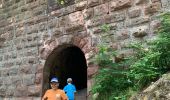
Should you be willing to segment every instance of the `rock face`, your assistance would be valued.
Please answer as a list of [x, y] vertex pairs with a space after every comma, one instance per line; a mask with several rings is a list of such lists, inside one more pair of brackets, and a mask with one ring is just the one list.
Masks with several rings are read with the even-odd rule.
[[166, 74], [164, 74], [160, 79], [152, 84], [141, 93], [131, 98], [131, 100], [170, 100], [170, 73]]
[[[1, 0], [0, 3], [0, 99], [13, 100], [39, 100], [43, 94], [43, 86], [44, 82], [48, 82], [50, 80], [44, 80], [44, 76], [48, 77], [49, 73], [46, 69], [46, 67], [50, 67], [45, 62], [49, 60], [48, 58], [52, 53], [55, 49], [60, 49], [59, 46], [62, 45], [69, 44], [80, 48], [83, 52], [86, 59], [88, 70], [87, 83], [88, 91], [93, 83], [92, 77], [97, 71], [98, 67], [93, 66], [89, 59], [92, 57], [96, 50], [96, 45], [99, 44], [101, 39], [100, 36], [104, 34], [100, 27], [104, 24], [107, 24], [111, 26], [111, 30], [106, 34], [109, 34], [109, 39], [106, 39], [114, 49], [120, 51], [124, 50], [127, 44], [134, 40], [140, 40], [139, 38], [146, 39], [150, 38], [154, 33], [157, 26], [156, 22], [160, 22], [154, 18], [159, 14], [160, 11], [165, 11], [170, 9], [170, 4], [169, 0], [66, 0], [68, 1], [65, 5], [61, 5], [56, 3], [57, 0]], [[122, 56], [123, 55], [128, 55], [128, 52], [123, 52]], [[56, 57], [51, 57], [54, 59]]]

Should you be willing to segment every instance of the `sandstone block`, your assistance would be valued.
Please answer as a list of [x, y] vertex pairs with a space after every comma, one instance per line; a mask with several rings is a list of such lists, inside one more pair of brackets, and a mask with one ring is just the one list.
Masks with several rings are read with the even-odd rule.
[[111, 48], [114, 50], [118, 50], [120, 47], [120, 43], [118, 42], [111, 44]]
[[118, 32], [117, 31], [116, 37], [115, 35], [116, 40], [124, 40], [129, 38], [130, 36], [130, 32], [129, 34], [128, 30], [123, 30]]
[[18, 76], [11, 76], [11, 84], [16, 87], [17, 86], [21, 84], [21, 76], [17, 75]]
[[41, 90], [41, 86], [39, 85], [35, 85], [33, 86], [29, 86], [28, 89], [28, 96], [38, 96], [36, 97], [40, 96]]
[[32, 34], [34, 31], [33, 23], [34, 24], [33, 22], [31, 26], [30, 25], [28, 30], [28, 27], [24, 29], [26, 30], [24, 32], [28, 34]]
[[118, 63], [119, 62], [123, 61], [124, 57], [125, 59], [125, 54], [123, 53], [118, 54], [114, 59], [114, 62]]
[[36, 57], [31, 57], [28, 59], [28, 63], [31, 64], [36, 64], [38, 62], [38, 58]]
[[146, 23], [149, 22], [150, 18], [145, 16], [145, 17], [138, 18], [132, 19], [127, 22], [126, 21], [126, 26], [133, 26]]
[[63, 29], [65, 28], [55, 28], [54, 27], [52, 36], [54, 37], [58, 37], [63, 34], [65, 30]]
[[111, 22], [116, 22], [125, 20], [126, 16], [125, 17], [125, 12], [123, 11], [124, 12], [115, 13], [111, 13]]
[[62, 16], [64, 17], [60, 17], [59, 20], [59, 26], [62, 27], [66, 26], [71, 23], [69, 19], [70, 19], [69, 16]]
[[13, 36], [9, 33], [11, 32], [7, 32], [3, 34], [1, 34], [1, 41], [5, 41], [6, 40], [11, 36], [9, 35]]
[[26, 3], [30, 3], [34, 2], [34, 0], [26, 0]]
[[170, 4], [170, 2], [167, 0], [161, 0], [162, 6], [164, 8], [168, 8], [168, 7]]
[[133, 9], [128, 11], [128, 14], [129, 18], [139, 17], [141, 13], [141, 9], [137, 8], [138, 9]]
[[93, 34], [100, 34], [102, 31], [101, 27], [96, 27], [91, 30], [93, 30]]
[[86, 0], [75, 0], [75, 3], [81, 2]]
[[75, 24], [74, 26], [66, 27], [66, 29], [65, 29], [67, 34], [69, 34], [77, 32], [84, 31], [85, 29], [84, 25], [77, 25]]
[[116, 0], [118, 1], [113, 1], [110, 3], [111, 11], [115, 11], [120, 10], [126, 8], [131, 7], [132, 3], [132, 0]]
[[145, 4], [149, 3], [149, 0], [136, 0], [136, 5]]
[[112, 0], [101, 0], [101, 3], [105, 3], [110, 1]]
[[28, 10], [27, 7], [28, 6], [23, 6], [20, 8], [22, 13], [23, 12], [24, 12]]
[[40, 23], [39, 28], [38, 27], [39, 31], [44, 31], [46, 27], [46, 24], [48, 23]]
[[33, 100], [40, 100], [42, 98], [40, 97], [34, 97]]
[[35, 84], [41, 84], [42, 83], [42, 79], [43, 75], [42, 73], [37, 73], [35, 79]]
[[21, 66], [19, 70], [20, 73], [23, 74], [31, 74], [31, 66], [29, 65], [23, 65], [25, 66]]
[[88, 8], [90, 9], [85, 9], [83, 12], [84, 19], [89, 19], [93, 17], [94, 15], [94, 8]]
[[92, 7], [100, 4], [100, 0], [88, 0], [88, 7]]
[[40, 58], [42, 59], [46, 59], [47, 58], [49, 54], [47, 49], [43, 48], [40, 48]]
[[51, 12], [52, 17], [53, 16], [55, 16], [59, 17], [64, 15], [65, 8], [61, 8], [63, 9], [56, 10]]
[[23, 85], [26, 86], [34, 85], [35, 81], [35, 75], [33, 74], [27, 74], [29, 75], [24, 75], [23, 78]]
[[105, 14], [109, 14], [109, 9], [108, 8], [109, 4], [107, 3], [94, 7], [94, 16], [104, 15]]
[[14, 64], [14, 62], [7, 62], [7, 64], [6, 62], [4, 66], [7, 68], [9, 68], [13, 66]]
[[94, 18], [90, 20], [87, 21], [86, 24], [88, 28], [90, 28], [104, 24], [103, 21], [104, 23], [103, 19], [104, 21], [103, 17], [97, 17], [95, 18]]
[[81, 37], [75, 36], [73, 39], [73, 45], [74, 43], [77, 47], [78, 46], [81, 40]]
[[94, 80], [91, 78], [87, 80], [87, 85], [89, 90], [94, 84]]
[[[5, 29], [7, 31], [13, 31], [15, 26], [16, 25], [8, 25], [10, 26], [6, 26]], [[11, 20], [13, 20], [12, 18]]]
[[18, 74], [18, 67], [14, 67], [9, 70], [9, 74], [10, 76], [14, 76]]
[[39, 4], [36, 0], [35, 2], [30, 4], [29, 7], [29, 9], [31, 9], [34, 10], [32, 9], [36, 10], [36, 6], [37, 8]]
[[32, 41], [32, 35], [28, 35], [27, 38], [28, 43], [30, 41]]
[[77, 25], [83, 25], [84, 23], [84, 19], [81, 11], [76, 12], [71, 14], [69, 14], [69, 20], [72, 26]]
[[3, 84], [3, 80], [4, 81], [2, 77], [0, 77], [0, 88]]
[[[13, 97], [13, 99], [12, 100], [32, 100], [33, 99], [33, 97], [26, 97], [26, 96], [21, 96], [21, 97]], [[11, 98], [9, 100], [11, 100]], [[8, 99], [7, 99], [8, 100]], [[40, 100], [40, 99], [39, 100]]]
[[157, 2], [161, 2], [161, 0], [151, 0], [153, 4], [154, 3]]
[[37, 21], [36, 19], [35, 24], [42, 23], [48, 23], [46, 22], [48, 18], [46, 15], [39, 15]]
[[16, 49], [19, 50], [21, 50], [23, 46], [21, 44], [17, 44], [19, 45], [16, 45]]
[[9, 76], [9, 69], [3, 69], [1, 73], [1, 75], [5, 77], [8, 76]]
[[95, 65], [90, 65], [87, 70], [87, 76], [90, 77], [91, 77], [95, 74], [96, 74], [99, 68], [99, 66]]
[[34, 56], [39, 55], [36, 53], [38, 52], [34, 50], [33, 52], [33, 50], [31, 51], [32, 50], [28, 51], [24, 54], [28, 57], [29, 56]]
[[22, 35], [24, 31], [25, 30], [17, 30], [15, 36], [18, 37], [22, 36]]
[[79, 47], [82, 48], [85, 46], [88, 41], [88, 39], [86, 38], [82, 38], [84, 39], [81, 39], [79, 43]]
[[[26, 86], [20, 85], [22, 86], [17, 86], [16, 89], [15, 93], [14, 91], [14, 96], [19, 97], [27, 97], [28, 93], [28, 87]], [[22, 99], [25, 100], [25, 99], [26, 98]]]
[[154, 4], [150, 4], [150, 5], [145, 7], [144, 13], [147, 15], [149, 14], [153, 14], [157, 12], [161, 9], [161, 4], [159, 3], [152, 3]]
[[1, 38], [0, 36], [0, 47], [3, 47], [4, 45], [4, 43], [6, 39], [5, 38]]
[[152, 33], [156, 33], [156, 32], [159, 28], [161, 26], [161, 22], [159, 20], [155, 20], [151, 22], [150, 25], [151, 31]]
[[139, 38], [141, 38], [147, 35], [148, 33], [148, 29], [143, 27], [142, 29], [142, 27], [140, 28], [133, 33], [133, 36]]
[[75, 9], [76, 10], [81, 10], [85, 9], [87, 5], [87, 1], [82, 1], [84, 2], [77, 3]]
[[14, 95], [14, 93], [15, 87], [9, 86], [8, 88], [7, 86], [6, 96], [10, 96], [9, 97]]
[[89, 53], [92, 49], [90, 40], [87, 41], [89, 42], [85, 45], [84, 46], [82, 49], [83, 52], [85, 53]]
[[71, 43], [73, 36], [71, 35], [65, 35], [59, 38], [57, 39], [59, 39], [59, 43], [63, 44], [64, 43]]
[[71, 5], [62, 9], [65, 9], [62, 11], [64, 11], [62, 16], [67, 15], [76, 11], [78, 11], [76, 9], [76, 5]]
[[13, 59], [16, 59], [17, 57], [17, 53], [15, 52], [16, 53], [13, 52], [10, 57]]
[[5, 97], [7, 87], [6, 89], [6, 85], [5, 87], [4, 85], [0, 87], [0, 97]]

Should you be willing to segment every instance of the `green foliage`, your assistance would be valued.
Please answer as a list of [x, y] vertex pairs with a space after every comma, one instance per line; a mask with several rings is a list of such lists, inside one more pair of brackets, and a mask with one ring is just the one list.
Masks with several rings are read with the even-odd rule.
[[62, 5], [64, 5], [66, 1], [64, 0], [54, 0], [57, 2], [61, 4]]
[[157, 60], [156, 66], [160, 68], [161, 70], [165, 72], [170, 69], [170, 13], [165, 13], [167, 14], [163, 14], [161, 17], [162, 24], [159, 30], [158, 29], [159, 36], [158, 36], [159, 38], [152, 43], [156, 45], [155, 46], [153, 49], [156, 53], [157, 52], [161, 53], [160, 57]]
[[106, 46], [104, 46], [100, 45], [99, 48], [100, 48], [97, 55], [96, 54], [95, 59], [98, 65], [101, 66], [106, 67], [110, 66], [111, 63], [112, 65], [113, 60], [111, 59], [115, 56], [116, 52], [113, 52], [111, 48], [109, 48]]
[[105, 24], [101, 26], [101, 30], [106, 33], [107, 33], [111, 30], [111, 26], [110, 26], [106, 24]]
[[[143, 43], [141, 42], [131, 44], [129, 48], [134, 50], [134, 54], [130, 57], [126, 58], [122, 61], [116, 64], [113, 60], [117, 55], [116, 51], [112, 50], [109, 46], [103, 43], [105, 45], [99, 46], [99, 51], [95, 57], [95, 62], [101, 67], [98, 73], [94, 78], [95, 80], [95, 84], [92, 89], [92, 93], [99, 93], [97, 100], [127, 100], [132, 94], [142, 90], [142, 89], [148, 85], [152, 82], [159, 78], [162, 74], [167, 72], [170, 68], [170, 13], [166, 13], [166, 14], [161, 15], [160, 19], [162, 24], [161, 25], [161, 26], [157, 32], [158, 34], [156, 39], [148, 42]], [[101, 27], [103, 28], [105, 32], [107, 32], [109, 28], [106, 24], [105, 26]], [[128, 69], [125, 69], [122, 67], [126, 65], [130, 65]]]
[[[102, 67], [99, 71], [95, 78], [96, 84], [93, 86], [92, 93], [98, 93], [100, 94], [100, 98], [97, 99], [100, 100], [114, 100], [112, 99], [118, 100], [118, 98], [125, 98], [125, 95], [121, 97], [118, 95], [123, 94], [118, 92], [122, 91], [126, 90], [130, 85], [131, 87], [131, 81], [128, 80], [127, 72], [126, 70], [122, 70], [122, 66], [124, 65], [124, 62], [117, 64], [119, 63], [114, 63], [112, 58], [115, 56], [116, 56], [116, 52], [112, 51], [112, 49], [107, 46], [100, 46], [100, 49], [98, 54], [95, 58], [98, 64]], [[109, 97], [107, 95], [110, 93], [110, 95], [114, 95]]]
[[158, 56], [159, 58], [160, 53], [158, 52], [149, 52], [145, 54], [145, 56], [138, 59], [133, 63], [131, 64], [130, 68], [130, 72], [128, 73], [129, 77], [132, 81], [132, 82], [137, 84], [133, 85], [137, 88], [135, 89], [141, 89], [148, 85], [149, 84], [157, 78], [161, 74], [159, 70], [160, 69], [154, 66], [156, 64], [154, 64], [157, 58]]
[[141, 88], [145, 87], [153, 81], [157, 79], [159, 76], [168, 71], [169, 71], [170, 67], [170, 14], [168, 13], [165, 14], [161, 16], [161, 20], [162, 24], [158, 31], [157, 30], [158, 35], [156, 39], [147, 43], [147, 49], [143, 49], [146, 47], [141, 45], [135, 47], [139, 47], [139, 49], [135, 49], [136, 54], [133, 56], [136, 56], [137, 59], [135, 61], [134, 59], [132, 60], [136, 62], [134, 63], [132, 63], [130, 67], [130, 71], [131, 71], [129, 75], [132, 79], [134, 83], [138, 83], [134, 85], [139, 89], [143, 89]]

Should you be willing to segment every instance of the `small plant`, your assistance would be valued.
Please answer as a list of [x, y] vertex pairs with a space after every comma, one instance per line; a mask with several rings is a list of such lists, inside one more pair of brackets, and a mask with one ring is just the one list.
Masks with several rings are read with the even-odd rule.
[[111, 29], [111, 27], [112, 26], [105, 24], [101, 26], [101, 30], [105, 33], [109, 33]]
[[64, 0], [54, 0], [57, 2], [61, 4], [62, 5], [64, 5], [66, 1]]

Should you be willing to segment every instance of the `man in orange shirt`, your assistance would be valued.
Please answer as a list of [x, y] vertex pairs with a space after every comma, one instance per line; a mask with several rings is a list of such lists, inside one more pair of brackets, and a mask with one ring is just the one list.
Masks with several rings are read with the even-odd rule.
[[58, 89], [59, 85], [58, 79], [55, 77], [51, 79], [50, 84], [52, 89], [47, 90], [45, 94], [42, 99], [43, 100], [68, 100], [68, 99], [64, 91], [60, 89]]

